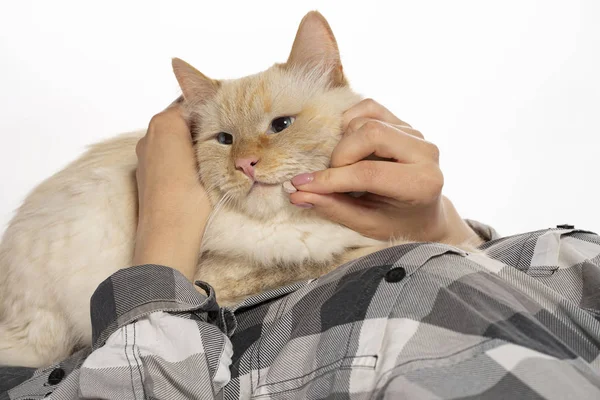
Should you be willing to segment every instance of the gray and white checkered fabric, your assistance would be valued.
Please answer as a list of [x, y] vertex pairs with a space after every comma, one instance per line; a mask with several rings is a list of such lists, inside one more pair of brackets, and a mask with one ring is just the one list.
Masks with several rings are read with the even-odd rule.
[[[137, 266], [119, 271], [101, 285], [91, 300], [95, 345], [56, 365], [37, 371], [31, 379], [9, 392], [12, 399], [39, 398], [47, 395], [53, 399], [101, 398], [120, 399], [404, 399], [600, 399], [600, 237], [590, 232], [571, 229], [549, 229], [503, 238], [481, 224], [477, 231], [493, 239], [482, 246], [484, 253], [468, 253], [447, 245], [424, 243], [401, 245], [355, 260], [320, 278], [257, 295], [230, 309], [218, 308], [212, 288], [204, 284], [207, 295], [201, 294], [174, 269], [154, 265]], [[53, 385], [48, 382], [51, 375], [64, 377]]]

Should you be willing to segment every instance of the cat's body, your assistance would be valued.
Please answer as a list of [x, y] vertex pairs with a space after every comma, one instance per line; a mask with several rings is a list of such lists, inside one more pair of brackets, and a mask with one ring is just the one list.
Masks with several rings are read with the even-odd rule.
[[0, 364], [32, 366], [42, 366], [69, 355], [74, 346], [90, 344], [91, 334], [89, 303], [91, 295], [100, 282], [119, 269], [129, 265], [132, 260], [137, 219], [137, 192], [135, 173], [137, 161], [135, 146], [142, 132], [115, 139], [95, 146], [78, 160], [44, 182], [29, 195], [7, 228], [0, 246]]
[[[317, 13], [310, 13], [301, 24], [288, 62], [274, 66], [262, 73], [231, 81], [210, 80], [180, 60], [174, 60], [174, 70], [183, 92], [188, 117], [193, 124], [200, 178], [215, 208], [206, 229], [196, 278], [213, 285], [220, 305], [232, 305], [251, 295], [297, 281], [321, 276], [345, 261], [384, 248], [390, 244], [365, 237], [349, 229], [319, 217], [313, 211], [291, 205], [282, 184], [299, 174], [328, 168], [333, 148], [341, 138], [342, 113], [362, 99], [348, 87], [343, 74], [336, 43], [326, 21]], [[89, 300], [98, 285], [117, 270], [131, 265], [137, 224], [136, 145], [144, 131], [121, 136], [94, 146], [78, 160], [37, 187], [27, 198], [6, 230], [0, 248], [0, 365], [43, 366], [68, 356], [76, 347], [90, 345], [91, 339]]]

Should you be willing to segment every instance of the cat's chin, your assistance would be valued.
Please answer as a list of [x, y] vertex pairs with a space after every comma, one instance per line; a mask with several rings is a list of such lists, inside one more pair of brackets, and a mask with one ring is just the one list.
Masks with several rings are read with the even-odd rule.
[[287, 209], [293, 211], [289, 201], [289, 197], [285, 192], [281, 184], [271, 184], [255, 182], [249, 190], [243, 199], [240, 199], [239, 205], [243, 208], [243, 213], [251, 217], [261, 219], [270, 219]]

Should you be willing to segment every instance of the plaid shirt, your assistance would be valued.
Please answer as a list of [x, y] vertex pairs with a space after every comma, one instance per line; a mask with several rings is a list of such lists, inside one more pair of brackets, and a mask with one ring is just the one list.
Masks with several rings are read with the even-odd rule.
[[146, 265], [120, 270], [100, 285], [91, 300], [94, 348], [83, 350], [61, 363], [36, 371], [33, 377], [8, 393], [12, 399], [33, 399], [48, 396], [53, 399], [101, 398], [120, 399], [378, 399], [382, 398], [441, 399], [567, 399], [600, 399], [600, 237], [590, 232], [566, 228], [548, 229], [499, 239], [492, 230], [473, 221], [469, 223], [490, 240], [481, 247], [488, 257], [441, 244], [425, 243], [407, 244], [380, 251], [342, 266], [319, 279], [302, 282], [254, 296], [231, 309], [219, 308], [210, 285], [198, 283], [207, 293], [201, 295], [179, 272], [163, 266]]

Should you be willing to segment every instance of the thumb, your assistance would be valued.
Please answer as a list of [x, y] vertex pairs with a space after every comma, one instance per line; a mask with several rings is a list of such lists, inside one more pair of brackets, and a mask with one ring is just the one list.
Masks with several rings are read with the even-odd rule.
[[369, 237], [376, 238], [381, 216], [376, 208], [365, 206], [361, 200], [344, 194], [335, 193], [331, 194], [319, 194], [299, 191], [290, 195], [290, 202], [302, 208], [309, 208], [324, 218], [345, 226], [365, 236]]

